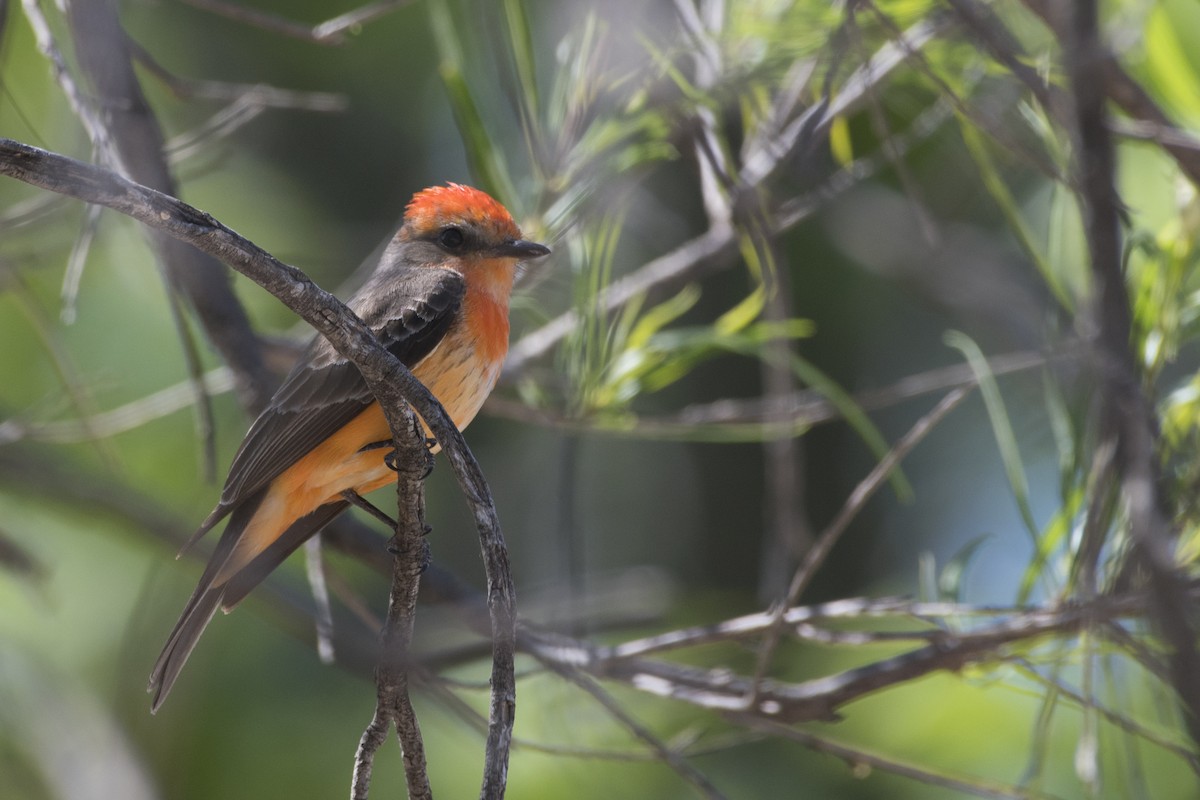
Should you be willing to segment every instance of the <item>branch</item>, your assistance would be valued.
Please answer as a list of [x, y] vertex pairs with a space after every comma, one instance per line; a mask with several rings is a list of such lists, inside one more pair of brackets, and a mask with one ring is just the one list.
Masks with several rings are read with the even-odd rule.
[[425, 445], [423, 433], [409, 407], [401, 406], [401, 419], [388, 418], [394, 430], [407, 429], [408, 435], [395, 438], [397, 474], [397, 516], [394, 535], [388, 549], [393, 555], [392, 585], [386, 621], [382, 636], [382, 652], [376, 669], [377, 703], [372, 720], [364, 732], [356, 755], [352, 795], [353, 800], [367, 800], [374, 755], [386, 738], [389, 725], [395, 725], [401, 745], [410, 800], [431, 800], [432, 794], [428, 778], [420, 729], [409, 695], [409, 657], [421, 574], [428, 560], [427, 528], [425, 521], [424, 483], [432, 457]]
[[892, 773], [944, 789], [985, 798], [1024, 800], [1056, 800], [1059, 796], [1020, 786], [1008, 786], [981, 779], [932, 772], [907, 762], [883, 757], [868, 751], [836, 742], [810, 732], [745, 714], [733, 713], [725, 715], [731, 721], [775, 738], [792, 740], [810, 749], [840, 758], [857, 770], [864, 767]]
[[[795, 604], [834, 546], [862, 508], [899, 464], [918, 443], [970, 394], [972, 387], [959, 387], [948, 393], [933, 409], [920, 419], [855, 488], [838, 513], [816, 540], [795, 572], [784, 596], [776, 607], [774, 622], [759, 647], [753, 690], [755, 696], [764, 680], [782, 633], [786, 609]], [[748, 697], [748, 703], [753, 704], [757, 697]]]
[[208, 215], [179, 200], [127, 180], [107, 170], [0, 137], [0, 173], [33, 185], [116, 210], [197, 248], [226, 263], [265, 288], [327, 338], [341, 355], [354, 363], [391, 420], [400, 418], [407, 403], [424, 419], [445, 452], [476, 521], [488, 584], [487, 595], [493, 638], [492, 695], [482, 797], [501, 797], [504, 791], [515, 704], [514, 652], [515, 644], [515, 599], [506, 548], [489, 487], [463, 438], [435, 397], [395, 357], [382, 347], [368, 328], [337, 298], [318, 287], [298, 269], [285, 264]]
[[[99, 106], [87, 128], [102, 156], [127, 178], [170, 195], [178, 195], [177, 185], [167, 165], [162, 132], [134, 74], [128, 38], [119, 23], [111, 0], [75, 0], [68, 5], [68, 16], [80, 64], [93, 86], [95, 101]], [[233, 292], [228, 275], [219, 262], [152, 227], [151, 244], [171, 286], [188, 299], [210, 339], [235, 374], [240, 399], [244, 407], [255, 414], [264, 407], [274, 387], [274, 380], [266, 369], [246, 313]], [[202, 386], [198, 365], [194, 369], [198, 392]], [[180, 324], [181, 336], [186, 336], [186, 326]]]
[[[1005, 649], [1015, 644], [1027, 649], [1033, 641], [1049, 636], [1070, 636], [1101, 622], [1142, 616], [1154, 609], [1154, 598], [1148, 592], [1118, 597], [1100, 596], [1091, 601], [1044, 608], [993, 609], [896, 601], [851, 600], [786, 610], [784, 630], [798, 638], [809, 638], [806, 628], [819, 619], [837, 618], [850, 620], [887, 613], [950, 619], [964, 613], [1008, 614], [1005, 618], [966, 632], [938, 626], [924, 635], [925, 644], [909, 651], [834, 674], [800, 682], [760, 681], [724, 668], [704, 668], [647, 658], [643, 654], [700, 645], [734, 642], [769, 635], [776, 625], [773, 611], [725, 621], [715, 626], [686, 629], [624, 644], [604, 646], [521, 627], [521, 648], [543, 662], [581, 670], [596, 677], [625, 682], [642, 691], [718, 712], [739, 712], [766, 719], [793, 723], [836, 719], [838, 708], [869, 695], [941, 671], [959, 671], [968, 665], [1005, 659]], [[1186, 596], [1196, 598], [1194, 585]]]
[[1100, 38], [1097, 4], [1092, 0], [1079, 0], [1074, 4], [1065, 56], [1067, 69], [1075, 98], [1076, 155], [1092, 273], [1095, 287], [1094, 312], [1097, 332], [1093, 348], [1101, 391], [1101, 442], [1115, 442], [1117, 464], [1136, 554], [1149, 571], [1151, 591], [1156, 603], [1154, 622], [1172, 651], [1168, 663], [1192, 740], [1200, 744], [1200, 655], [1196, 648], [1197, 632], [1190, 621], [1191, 609], [1183, 578], [1175, 563], [1170, 516], [1162, 493], [1156, 419], [1151, 404], [1142, 389], [1140, 371], [1130, 346], [1132, 323], [1130, 300], [1123, 273], [1119, 199], [1115, 186], [1115, 152], [1106, 118], [1108, 80], [1114, 73], [1113, 60]]
[[290, 20], [280, 16], [247, 8], [220, 0], [183, 0], [188, 4], [221, 16], [246, 23], [277, 34], [322, 45], [340, 45], [346, 42], [345, 31], [371, 22], [399, 8], [411, 4], [414, 0], [378, 0], [313, 26]]
[[[1182, 133], [1166, 113], [1116, 59], [1104, 58], [1089, 71], [1089, 77], [1119, 106], [1136, 121], [1161, 134], [1161, 143], [1165, 151], [1173, 157], [1180, 169], [1196, 187], [1200, 187], [1200, 151], [1195, 146], [1195, 140]], [[1068, 26], [1063, 8], [1046, 0], [1022, 0], [1024, 4], [1052, 30], [1060, 42], [1070, 42], [1073, 32]], [[1184, 141], [1177, 141], [1171, 133], [1184, 137]]]

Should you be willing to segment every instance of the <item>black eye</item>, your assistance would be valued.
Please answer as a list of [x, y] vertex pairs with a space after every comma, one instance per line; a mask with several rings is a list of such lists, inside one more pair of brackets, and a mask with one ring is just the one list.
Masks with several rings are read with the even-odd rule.
[[453, 250], [457, 249], [463, 245], [465, 241], [465, 235], [458, 227], [447, 227], [440, 232], [437, 240], [439, 245], [449, 250]]

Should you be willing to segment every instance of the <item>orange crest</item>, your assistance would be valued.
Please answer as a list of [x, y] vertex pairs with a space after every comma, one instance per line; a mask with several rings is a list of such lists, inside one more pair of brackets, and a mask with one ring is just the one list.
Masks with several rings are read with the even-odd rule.
[[452, 224], [462, 224], [495, 233], [497, 239], [520, 239], [521, 232], [505, 207], [485, 192], [465, 185], [450, 183], [446, 185], [427, 188], [415, 194], [405, 209], [405, 222], [416, 231], [430, 231]]

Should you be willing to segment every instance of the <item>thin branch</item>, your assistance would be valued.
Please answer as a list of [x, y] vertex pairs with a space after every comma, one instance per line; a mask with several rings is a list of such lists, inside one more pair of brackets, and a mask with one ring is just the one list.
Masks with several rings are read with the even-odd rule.
[[732, 722], [777, 738], [792, 740], [810, 749], [832, 755], [846, 762], [856, 769], [861, 768], [877, 769], [941, 788], [981, 797], [1002, 800], [1013, 798], [1021, 800], [1054, 800], [1059, 796], [1022, 787], [1006, 785], [987, 780], [935, 772], [901, 761], [882, 757], [864, 749], [848, 746], [800, 729], [742, 713], [730, 713], [725, 716]]
[[345, 32], [349, 30], [369, 23], [413, 2], [415, 0], [378, 0], [360, 7], [316, 25], [309, 25], [293, 21], [277, 15], [259, 11], [219, 0], [184, 0], [188, 5], [281, 35], [323, 45], [340, 45], [346, 42]]
[[1188, 765], [1193, 772], [1200, 775], [1200, 757], [1190, 749], [1122, 714], [1097, 702], [1094, 698], [1089, 698], [1075, 691], [1060, 680], [1044, 675], [1031, 663], [1025, 659], [1017, 658], [1012, 663], [1032, 679], [1047, 686], [1052, 686], [1056, 692], [1081, 708], [1091, 708], [1106, 719], [1110, 724], [1131, 735], [1141, 738], [1166, 752], [1171, 753]]
[[352, 793], [353, 800], [367, 800], [374, 755], [385, 739], [388, 726], [395, 725], [400, 740], [410, 800], [431, 800], [431, 794], [420, 728], [409, 695], [409, 671], [410, 653], [421, 574], [428, 559], [425, 518], [424, 479], [428, 472], [427, 460], [431, 457], [425, 445], [424, 435], [410, 409], [405, 406], [398, 409], [401, 418], [388, 417], [393, 431], [407, 430], [407, 436], [396, 436], [394, 442], [397, 452], [397, 518], [394, 535], [387, 548], [393, 555], [393, 571], [388, 610], [382, 637], [382, 652], [375, 672], [377, 703], [371, 722], [364, 731], [356, 757]]
[[555, 664], [552, 669], [563, 678], [579, 687], [592, 696], [604, 709], [611, 716], [636, 737], [648, 745], [658, 756], [660, 760], [693, 786], [705, 797], [715, 800], [721, 800], [725, 797], [706, 776], [685, 760], [682, 756], [634, 718], [606, 691], [591, 678], [577, 670]]
[[306, 577], [311, 588], [315, 606], [314, 620], [318, 657], [323, 664], [330, 665], [336, 662], [336, 655], [333, 642], [333, 622], [326, 568], [322, 552], [322, 541], [319, 534], [304, 542], [304, 552]]
[[[936, 426], [969, 395], [971, 388], [961, 387], [950, 392], [904, 436], [854, 489], [837, 515], [821, 533], [795, 573], [785, 596], [776, 608], [774, 624], [764, 637], [759, 649], [754, 683], [755, 693], [765, 677], [782, 633], [787, 608], [794, 605], [836, 543], [862, 508], [884, 482], [899, 463]], [[755, 698], [751, 697], [748, 702], [753, 703]]]
[[228, 100], [239, 107], [225, 113], [235, 115], [245, 113], [244, 109], [286, 109], [312, 112], [331, 113], [345, 111], [349, 105], [348, 97], [338, 93], [284, 89], [261, 83], [239, 83], [191, 78], [177, 75], [164, 67], [147, 51], [131, 39], [128, 46], [141, 65], [158, 78], [177, 96], [213, 100]]
[[[1072, 636], [1096, 621], [1143, 615], [1152, 608], [1152, 598], [1145, 593], [1119, 598], [1099, 598], [1093, 602], [1034, 609], [964, 632], [943, 631], [922, 647], [834, 674], [798, 683], [755, 680], [724, 669], [704, 669], [632, 656], [620, 646], [597, 647], [543, 634], [522, 633], [522, 646], [541, 658], [580, 666], [596, 676], [625, 681], [644, 691], [717, 711], [744, 711], [768, 718], [794, 722], [835, 719], [839, 707], [874, 693], [938, 671], [958, 671], [967, 665], [1003, 659], [1003, 648], [1018, 643], [1027, 649], [1033, 641], [1048, 636]], [[753, 620], [753, 633], [769, 633], [775, 623], [764, 616]], [[745, 698], [756, 689], [756, 702], [748, 706]], [[812, 612], [796, 609], [800, 618]], [[677, 641], [689, 638], [687, 633], [674, 637]], [[751, 632], [738, 631], [735, 640]]]
[[[97, 411], [86, 417], [44, 422], [10, 419], [0, 422], [0, 445], [23, 439], [63, 444], [110, 437], [137, 428], [190, 406], [196, 400], [193, 383], [189, 380], [177, 383], [146, 396], [107, 411]], [[209, 397], [230, 391], [234, 384], [233, 373], [226, 367], [217, 367], [203, 375], [205, 390]]]
[[108, 152], [112, 146], [107, 128], [102, 124], [94, 108], [87, 101], [83, 92], [69, 70], [55, 39], [49, 22], [43, 13], [38, 0], [22, 0], [22, 6], [27, 21], [33, 31], [38, 48], [50, 63], [52, 73], [70, 107], [96, 149], [101, 152]]
[[87, 206], [81, 229], [72, 248], [64, 274], [61, 292], [62, 308], [60, 315], [64, 324], [71, 324], [76, 320], [78, 293], [88, 256], [97, 231], [102, 209], [97, 206]]

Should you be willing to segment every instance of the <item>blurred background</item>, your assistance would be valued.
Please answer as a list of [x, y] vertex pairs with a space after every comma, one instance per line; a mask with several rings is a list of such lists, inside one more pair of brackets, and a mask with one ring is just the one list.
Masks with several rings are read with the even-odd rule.
[[[1087, 251], [1071, 175], [1070, 117], [1060, 32], [1039, 3], [821, 2], [804, 0], [388, 3], [322, 42], [293, 34], [358, 7], [331, 2], [126, 0], [115, 5], [182, 197], [345, 298], [361, 281], [417, 189], [451, 180], [481, 186], [510, 207], [527, 236], [555, 249], [522, 277], [513, 309], [513, 355], [500, 388], [466, 435], [493, 491], [511, 554], [522, 616], [549, 629], [609, 644], [762, 611], [785, 597], [798, 564], [882, 456], [956, 386], [983, 386], [937, 422], [855, 516], [795, 602], [894, 597], [1010, 608], [1078, 597], [1078, 562], [1096, 438], [1093, 382], [1079, 342], [1091, 332]], [[202, 561], [173, 554], [209, 511], [249, 419], [200, 323], [167, 283], [137, 222], [5, 179], [0, 195], [0, 798], [344, 796], [358, 739], [372, 712], [374, 691], [361, 658], [325, 666], [316, 654], [304, 557], [297, 555], [230, 617], [217, 615], [162, 711], [151, 717], [144, 685], [157, 652], [199, 575]], [[612, 681], [602, 684], [625, 710], [729, 798], [1196, 797], [1197, 759], [1168, 683], [1154, 674], [1152, 656], [1097, 634], [1064, 632], [991, 650], [979, 663], [906, 681], [838, 708], [839, 719], [795, 725], [799, 739]], [[1136, 357], [1158, 413], [1182, 560], [1188, 559], [1196, 471], [1196, 179], [1134, 110], [1115, 112]], [[523, 658], [509, 795], [516, 798], [689, 797], [704, 794], [588, 694]], [[73, 105], [99, 105], [73, 44], [79, 32], [56, 6], [31, 1], [0, 6], [0, 135], [90, 161], [97, 151]], [[479, 791], [487, 653], [454, 608], [431, 595], [417, 617], [418, 649], [435, 661], [416, 696], [435, 793], [456, 798]], [[1121, 65], [1190, 148], [1200, 117], [1200, 9], [1185, 0], [1104, 5], [1103, 30]], [[433, 565], [479, 589], [484, 583], [474, 525], [446, 463], [428, 481]], [[877, 635], [866, 644], [785, 639], [770, 660], [769, 677], [798, 684], [919, 647]], [[326, 550], [335, 629], [369, 642], [387, 599], [387, 582], [354, 558]], [[231, 281], [278, 378], [309, 331], [267, 293], [236, 274]], [[665, 654], [665, 658], [753, 675], [758, 644], [743, 640]], [[1127, 542], [1120, 508], [1110, 508], [1098, 562], [1099, 586], [1117, 586]], [[839, 630], [971, 629], [977, 618], [851, 620]], [[403, 792], [402, 760], [392, 744], [376, 760], [376, 796]], [[189, 348], [211, 394], [211, 433], [189, 380]], [[1148, 628], [1134, 619], [1120, 629], [1155, 651]], [[77, 89], [73, 101], [55, 74], [57, 57]]]

